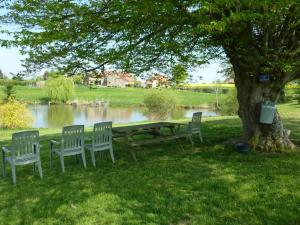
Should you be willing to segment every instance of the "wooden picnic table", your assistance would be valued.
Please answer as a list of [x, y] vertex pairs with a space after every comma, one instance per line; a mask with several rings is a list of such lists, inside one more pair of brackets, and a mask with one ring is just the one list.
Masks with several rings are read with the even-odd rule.
[[[181, 125], [187, 125], [183, 123], [167, 122], [155, 122], [151, 123], [135, 125], [115, 127], [112, 128], [114, 141], [118, 141], [119, 138], [123, 139], [120, 142], [128, 146], [128, 151], [129, 150], [132, 156], [135, 161], [137, 160], [134, 147], [138, 147], [144, 145], [158, 143], [171, 140], [175, 140], [180, 148], [183, 149], [183, 148], [179, 140], [180, 138], [187, 137], [188, 133], [180, 133], [176, 132], [176, 128], [180, 128]], [[133, 137], [139, 135], [151, 135], [151, 139], [133, 140]], [[161, 132], [162, 128], [166, 128], [169, 130], [168, 134]]]

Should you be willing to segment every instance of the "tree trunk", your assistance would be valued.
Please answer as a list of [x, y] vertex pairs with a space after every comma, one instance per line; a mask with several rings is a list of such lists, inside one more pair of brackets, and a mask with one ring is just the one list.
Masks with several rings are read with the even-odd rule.
[[259, 83], [256, 75], [250, 76], [246, 76], [243, 74], [235, 73], [235, 82], [237, 89], [237, 96], [239, 104], [239, 109], [238, 113], [241, 120], [242, 120], [245, 138], [248, 142], [253, 147], [257, 150], [262, 151], [269, 151], [267, 152], [276, 151], [283, 151], [294, 147], [293, 143], [289, 139], [289, 131], [284, 129], [283, 124], [280, 117], [277, 111], [272, 125], [259, 123], [261, 103], [268, 100], [271, 101], [276, 101], [282, 89], [280, 84], [276, 84], [272, 82], [264, 84]]

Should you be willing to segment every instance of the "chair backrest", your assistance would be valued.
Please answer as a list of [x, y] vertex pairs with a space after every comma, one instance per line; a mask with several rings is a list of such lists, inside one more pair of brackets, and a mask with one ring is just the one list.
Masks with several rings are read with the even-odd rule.
[[192, 121], [190, 123], [190, 128], [192, 132], [195, 132], [200, 130], [201, 123], [202, 113], [203, 112], [197, 112], [193, 114]]
[[203, 112], [197, 112], [193, 114], [192, 121], [193, 122], [201, 123], [202, 113]]
[[92, 142], [94, 147], [96, 147], [103, 144], [110, 144], [112, 141], [112, 122], [110, 121], [108, 122], [102, 122], [94, 124], [93, 134], [93, 138]]
[[62, 150], [65, 149], [75, 149], [73, 150], [79, 149], [84, 147], [84, 125], [71, 125], [73, 126], [69, 126], [63, 127], [62, 136]]
[[39, 131], [25, 131], [23, 132], [13, 133], [12, 136], [12, 149], [11, 149], [13, 158], [14, 157], [21, 157], [26, 155], [35, 154], [36, 154], [36, 149], [37, 145], [39, 142]]

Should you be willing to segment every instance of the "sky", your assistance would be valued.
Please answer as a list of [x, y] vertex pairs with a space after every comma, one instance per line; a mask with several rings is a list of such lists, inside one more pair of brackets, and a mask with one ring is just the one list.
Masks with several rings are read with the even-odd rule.
[[[13, 73], [14, 74], [24, 69], [21, 64], [21, 60], [24, 59], [24, 55], [23, 57], [19, 52], [17, 48], [11, 48], [7, 49], [2, 47], [0, 47], [0, 68], [4, 74], [6, 74], [9, 78], [11, 75], [9, 74]], [[220, 68], [220, 64], [217, 62], [212, 62], [211, 64], [205, 65], [200, 68], [195, 69], [191, 72], [189, 72], [193, 75], [194, 81], [194, 82], [199, 83], [212, 83], [212, 82], [217, 80], [218, 79], [222, 79], [221, 75], [216, 72], [221, 69]], [[199, 79], [200, 75], [201, 77], [202, 75], [203, 79], [201, 82]], [[36, 74], [39, 75], [41, 74]]]

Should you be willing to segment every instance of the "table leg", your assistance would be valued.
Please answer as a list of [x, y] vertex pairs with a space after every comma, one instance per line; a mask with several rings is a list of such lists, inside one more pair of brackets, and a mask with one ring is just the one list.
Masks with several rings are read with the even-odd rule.
[[[184, 151], [184, 149], [179, 139], [177, 138], [175, 139], [178, 146], [179, 146], [180, 150]], [[175, 136], [176, 134], [174, 127], [169, 127], [170, 130], [173, 135]]]
[[126, 135], [125, 137], [125, 141], [127, 145], [128, 146], [129, 146], [129, 151], [131, 154], [135, 162], [137, 161], [135, 150], [132, 148], [134, 147], [132, 147], [128, 145], [129, 141], [129, 135]]
[[151, 129], [151, 134], [156, 138], [159, 136], [161, 136], [161, 134], [160, 130], [161, 132], [160, 128], [155, 128]]
[[129, 149], [130, 152], [135, 162], [137, 161], [136, 154], [135, 155], [135, 150], [133, 149]]

